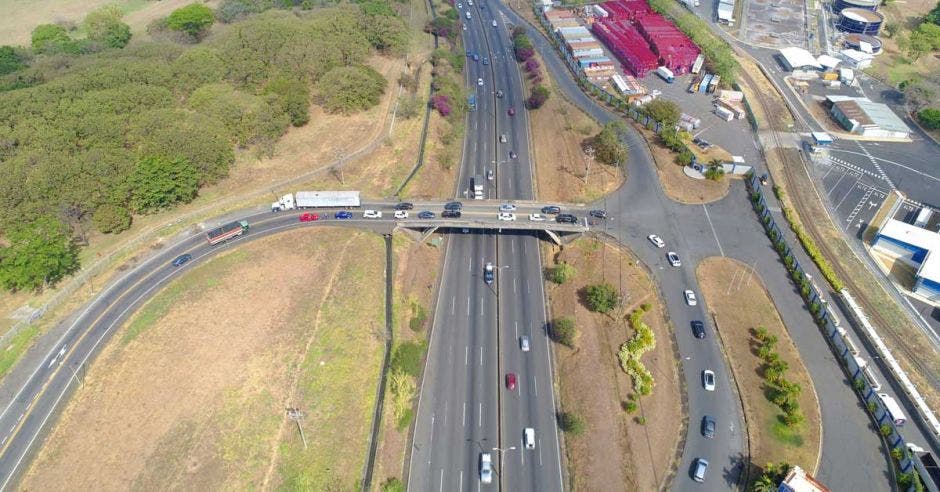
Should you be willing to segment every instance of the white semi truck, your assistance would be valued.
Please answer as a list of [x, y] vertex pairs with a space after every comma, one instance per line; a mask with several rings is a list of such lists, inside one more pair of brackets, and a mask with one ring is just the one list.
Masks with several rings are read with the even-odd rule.
[[472, 177], [473, 198], [479, 200], [484, 199], [484, 185], [482, 177], [480, 175], [476, 175]]
[[285, 210], [312, 208], [357, 208], [361, 206], [360, 197], [360, 192], [356, 191], [299, 191], [292, 194], [287, 194], [283, 196], [277, 201], [272, 203], [271, 208], [273, 212]]

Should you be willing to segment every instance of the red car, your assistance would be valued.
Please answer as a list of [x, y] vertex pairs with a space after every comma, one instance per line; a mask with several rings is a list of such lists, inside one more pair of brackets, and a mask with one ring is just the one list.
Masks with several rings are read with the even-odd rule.
[[308, 213], [304, 213], [299, 216], [299, 220], [302, 222], [308, 222], [315, 221], [319, 220], [319, 216], [317, 214], [306, 212]]
[[506, 376], [506, 383], [507, 389], [511, 391], [516, 389], [516, 375], [513, 373], [507, 373]]
[[509, 108], [508, 111], [508, 115], [510, 116], [514, 116], [516, 111], [515, 110], [514, 108]]

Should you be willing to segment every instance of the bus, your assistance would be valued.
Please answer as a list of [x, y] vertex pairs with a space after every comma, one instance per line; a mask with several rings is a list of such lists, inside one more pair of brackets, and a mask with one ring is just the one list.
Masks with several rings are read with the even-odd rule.
[[907, 421], [900, 406], [893, 397], [885, 393], [878, 393], [878, 395], [885, 407], [889, 416], [897, 426], [902, 426]]
[[475, 94], [470, 94], [468, 97], [468, 106], [470, 111], [474, 111], [477, 109], [476, 104], [476, 99]]

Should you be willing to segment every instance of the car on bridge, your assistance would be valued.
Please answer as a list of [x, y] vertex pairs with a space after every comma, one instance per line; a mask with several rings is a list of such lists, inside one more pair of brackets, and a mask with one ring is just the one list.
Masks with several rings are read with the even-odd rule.
[[684, 292], [684, 296], [686, 303], [690, 306], [696, 306], [697, 304], [697, 299], [695, 293], [691, 290], [685, 290]]
[[373, 210], [365, 210], [363, 214], [363, 218], [376, 219], [382, 218], [382, 213], [381, 211]]
[[514, 212], [517, 208], [514, 204], [504, 203], [499, 206], [499, 210], [502, 212]]
[[491, 24], [493, 28], [497, 27], [497, 21], [495, 20], [493, 20]]
[[394, 213], [394, 217], [397, 219], [406, 219], [409, 217], [409, 213], [407, 211], [401, 210], [396, 210]]
[[715, 391], [716, 385], [716, 380], [714, 371], [710, 370], [704, 370], [702, 373], [702, 378], [703, 386], [706, 391]]
[[441, 217], [444, 218], [460, 218], [462, 214], [461, 211], [457, 210], [446, 210], [442, 212]]
[[308, 222], [315, 221], [319, 220], [319, 216], [318, 214], [306, 212], [306, 213], [301, 214], [299, 217], [299, 221], [302, 222]]
[[415, 207], [412, 203], [408, 202], [401, 202], [397, 204], [394, 206], [395, 210], [411, 210]]
[[546, 220], [546, 218], [540, 214], [536, 213], [529, 214], [529, 216], [528, 217], [530, 221], [535, 221], [537, 222]]
[[514, 221], [516, 220], [516, 216], [514, 213], [508, 212], [500, 212], [498, 215], [498, 220], [503, 221]]
[[444, 210], [457, 211], [462, 210], [462, 202], [453, 201], [449, 202], [444, 205]]
[[665, 248], [665, 243], [658, 235], [652, 234], [648, 236], [648, 240], [653, 244], [659, 248]]
[[571, 214], [558, 214], [555, 219], [557, 223], [577, 223], [578, 220], [577, 217]]
[[418, 218], [423, 219], [430, 219], [435, 218], [435, 216], [434, 212], [428, 211], [423, 211], [418, 214]]
[[339, 211], [334, 214], [335, 219], [351, 219], [353, 216], [352, 212], [346, 211]]
[[541, 213], [548, 214], [557, 214], [561, 212], [561, 211], [560, 207], [552, 205], [548, 205], [550, 206], [545, 206], [540, 209]]
[[192, 254], [184, 254], [179, 256], [172, 261], [172, 265], [175, 267], [179, 267], [189, 262], [192, 258]]
[[607, 219], [607, 212], [604, 210], [597, 209], [593, 210], [590, 210], [588, 214], [592, 217], [603, 219]]

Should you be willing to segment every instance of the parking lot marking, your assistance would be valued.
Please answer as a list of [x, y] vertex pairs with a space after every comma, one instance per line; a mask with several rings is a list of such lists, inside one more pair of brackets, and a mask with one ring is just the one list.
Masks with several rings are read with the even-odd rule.
[[864, 205], [869, 199], [874, 191], [870, 186], [866, 192], [846, 219], [846, 228], [850, 225], [860, 211]]
[[720, 253], [722, 257], [726, 257], [725, 256], [716, 232], [706, 207], [703, 203], [703, 209], [705, 213], [706, 217], [711, 229]]
[[855, 186], [859, 184], [859, 178], [856, 178], [856, 181], [853, 186], [848, 189], [842, 199], [836, 204], [834, 208], [837, 210], [848, 196], [855, 188]]

